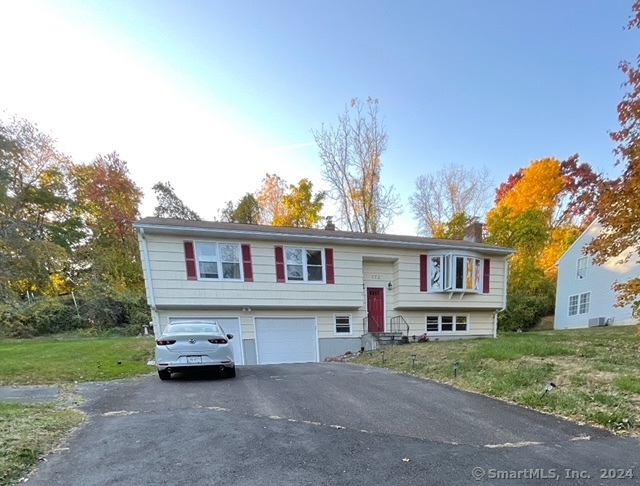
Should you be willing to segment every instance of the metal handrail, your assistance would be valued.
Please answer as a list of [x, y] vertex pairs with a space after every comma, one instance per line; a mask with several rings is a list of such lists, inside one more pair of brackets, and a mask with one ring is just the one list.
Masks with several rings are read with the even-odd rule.
[[390, 319], [390, 332], [400, 332], [404, 334], [408, 337], [409, 336], [410, 326], [406, 321], [403, 316], [395, 316]]
[[368, 327], [369, 321], [369, 319], [373, 319], [372, 320], [375, 324], [379, 324], [377, 320], [374, 316], [365, 316], [363, 319], [363, 334], [365, 334], [369, 333]]

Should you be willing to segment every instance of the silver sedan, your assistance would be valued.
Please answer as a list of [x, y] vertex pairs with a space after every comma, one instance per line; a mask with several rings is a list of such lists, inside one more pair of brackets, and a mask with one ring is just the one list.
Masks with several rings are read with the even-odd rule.
[[234, 336], [230, 334], [225, 334], [221, 326], [215, 322], [193, 321], [180, 321], [170, 323], [156, 342], [155, 360], [159, 376], [161, 380], [171, 379], [171, 373], [198, 370], [210, 370], [219, 372], [228, 377], [236, 377], [235, 363], [233, 349], [229, 342]]

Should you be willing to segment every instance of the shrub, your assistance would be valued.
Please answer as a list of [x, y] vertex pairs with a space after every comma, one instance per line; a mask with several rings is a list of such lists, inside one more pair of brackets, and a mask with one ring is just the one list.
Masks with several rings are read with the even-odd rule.
[[85, 334], [92, 335], [106, 333], [122, 335], [138, 335], [142, 330], [142, 326], [149, 323], [151, 317], [145, 296], [127, 292], [116, 292], [106, 288], [93, 288], [76, 296], [76, 301], [68, 297], [40, 297], [32, 301], [16, 300], [0, 303], [0, 335], [15, 338], [24, 338], [80, 330]]
[[67, 305], [63, 299], [42, 297], [31, 302], [15, 301], [3, 304], [0, 311], [0, 332], [7, 337], [22, 338], [72, 331], [82, 327], [83, 323], [77, 314], [74, 307]]
[[498, 328], [503, 331], [515, 331], [519, 329], [525, 331], [530, 329], [537, 325], [542, 317], [553, 313], [554, 307], [554, 302], [552, 296], [544, 295], [512, 295], [508, 298], [506, 310], [498, 316]]

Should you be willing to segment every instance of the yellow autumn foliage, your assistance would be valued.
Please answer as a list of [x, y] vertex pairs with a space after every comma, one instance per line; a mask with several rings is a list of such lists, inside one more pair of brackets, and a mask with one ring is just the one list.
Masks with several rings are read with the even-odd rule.
[[510, 207], [514, 216], [529, 210], [541, 210], [552, 215], [558, 202], [559, 195], [563, 188], [560, 163], [556, 158], [546, 158], [540, 160], [532, 161], [529, 167], [523, 170], [523, 176], [500, 202], [498, 206]]
[[548, 242], [538, 258], [538, 265], [544, 272], [546, 277], [553, 281], [557, 279], [557, 268], [556, 263], [581, 233], [580, 229], [574, 226], [566, 226], [551, 229]]

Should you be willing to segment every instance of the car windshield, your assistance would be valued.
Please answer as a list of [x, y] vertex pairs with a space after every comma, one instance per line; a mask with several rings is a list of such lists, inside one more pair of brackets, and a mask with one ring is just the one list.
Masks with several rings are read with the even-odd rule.
[[166, 332], [172, 334], [207, 334], [218, 335], [222, 333], [221, 329], [217, 325], [213, 324], [205, 323], [184, 323], [180, 324], [172, 324], [168, 327]]

